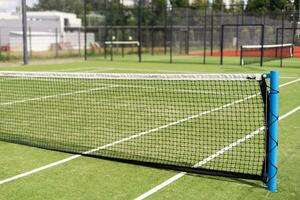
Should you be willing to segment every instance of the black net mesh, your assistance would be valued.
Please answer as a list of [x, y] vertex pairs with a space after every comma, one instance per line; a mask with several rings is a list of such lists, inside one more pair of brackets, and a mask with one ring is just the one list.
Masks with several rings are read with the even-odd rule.
[[164, 75], [92, 74], [38, 73], [1, 73], [0, 79], [1, 83], [0, 110], [1, 122], [0, 140], [79, 154], [103, 157], [110, 159], [120, 159], [125, 161], [197, 172], [208, 171], [209, 174], [216, 172], [248, 178], [261, 179], [264, 168], [265, 150], [265, 134], [264, 130], [265, 122], [265, 100], [260, 92], [265, 90], [265, 82], [256, 76], [236, 75]]

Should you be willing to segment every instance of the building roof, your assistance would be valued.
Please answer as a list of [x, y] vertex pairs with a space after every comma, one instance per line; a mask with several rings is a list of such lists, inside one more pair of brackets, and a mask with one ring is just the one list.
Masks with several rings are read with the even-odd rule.
[[[77, 18], [76, 14], [72, 13], [61, 12], [57, 11], [35, 11], [31, 12], [27, 12], [27, 16], [29, 17], [36, 16], [47, 16], [64, 17]], [[21, 18], [21, 15], [19, 13], [13, 12], [0, 12], [0, 19], [17, 19]]]
[[[33, 36], [55, 36], [55, 33], [47, 32], [31, 32], [30, 35]], [[23, 35], [23, 32], [21, 31], [11, 31], [10, 34], [21, 36]], [[30, 34], [28, 33], [27, 33], [28, 35]]]

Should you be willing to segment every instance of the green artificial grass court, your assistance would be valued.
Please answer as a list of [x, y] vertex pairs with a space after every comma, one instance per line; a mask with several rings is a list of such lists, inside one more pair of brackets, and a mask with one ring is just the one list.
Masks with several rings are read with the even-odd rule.
[[[14, 141], [52, 149], [76, 153], [86, 152], [144, 132], [148, 133], [131, 140], [100, 150], [91, 153], [92, 155], [159, 163], [171, 165], [180, 165], [186, 167], [190, 167], [213, 154], [219, 149], [239, 139], [264, 125], [264, 106], [261, 94], [253, 97], [244, 104], [235, 104], [218, 112], [203, 114], [207, 111], [259, 93], [260, 89], [256, 80], [240, 81], [203, 81], [181, 80], [176, 81], [148, 80], [115, 80], [74, 78], [34, 78], [25, 76], [20, 78], [10, 77], [0, 77], [0, 89], [2, 93], [0, 100], [2, 108], [0, 112], [1, 119], [0, 127], [3, 127], [0, 134], [0, 141]], [[206, 169], [222, 170], [257, 175], [261, 175], [262, 167], [258, 162], [262, 164], [264, 148], [264, 134], [257, 135], [253, 144], [246, 142], [224, 155], [221, 160], [215, 159], [202, 167]], [[186, 123], [181, 123], [179, 127], [175, 125], [150, 133], [152, 129], [173, 123], [190, 117], [194, 117]], [[231, 163], [222, 166], [218, 163]], [[242, 112], [249, 109], [253, 112]], [[157, 151], [158, 147], [162, 151]], [[249, 122], [252, 117], [253, 121]], [[255, 153], [252, 149], [256, 149]]]
[[[146, 192], [176, 174], [176, 171], [163, 170], [86, 157], [81, 157], [74, 160], [2, 185], [0, 185], [0, 199], [133, 199]], [[201, 175], [187, 175], [152, 195], [148, 199], [300, 199], [300, 192], [298, 188], [300, 157], [298, 153], [300, 149], [299, 132], [299, 123], [300, 115], [299, 111], [279, 122], [279, 153], [278, 192], [273, 194], [266, 191], [261, 182], [237, 179], [220, 178]], [[289, 82], [300, 78], [300, 64], [298, 69], [295, 64], [298, 60], [286, 64], [283, 68], [268, 66], [262, 68], [257, 65], [253, 65], [241, 67], [235, 63], [236, 59], [232, 59], [232, 64], [226, 63], [222, 66], [211, 63], [204, 65], [190, 61], [185, 63], [175, 59], [173, 64], [154, 60], [149, 55], [149, 62], [137, 63], [134, 55], [123, 58], [115, 56], [113, 62], [99, 58], [91, 58], [86, 62], [80, 61], [57, 64], [51, 64], [51, 61], [36, 62], [28, 66], [24, 66], [17, 64], [10, 66], [1, 65], [0, 70], [19, 71], [40, 71], [114, 73], [234, 73], [261, 73], [273, 70], [279, 70], [281, 78], [281, 84]], [[1, 157], [0, 162], [0, 180], [2, 180], [71, 156], [71, 154], [62, 153], [9, 143], [0, 142]], [[280, 115], [284, 114], [300, 105], [300, 81], [280, 88]], [[274, 65], [279, 64], [275, 60]]]

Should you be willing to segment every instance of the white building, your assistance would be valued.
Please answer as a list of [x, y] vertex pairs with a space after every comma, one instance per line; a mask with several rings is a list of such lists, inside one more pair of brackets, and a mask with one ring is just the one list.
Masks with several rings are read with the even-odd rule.
[[[27, 12], [27, 21], [29, 30], [28, 32], [29, 42], [31, 42], [30, 46], [32, 51], [43, 51], [48, 50], [55, 45], [67, 46], [73, 49], [83, 48], [84, 39], [83, 33], [77, 33], [66, 32], [65, 29], [67, 27], [81, 27], [82, 23], [80, 19], [74, 14], [54, 11], [47, 11], [43, 12]], [[19, 13], [12, 13], [4, 12], [0, 14], [0, 46], [10, 46], [12, 50], [21, 50], [22, 42], [22, 19]], [[88, 34], [88, 43], [95, 42], [93, 34]], [[80, 43], [83, 45], [80, 46], [76, 43]]]
[[[28, 38], [28, 49], [31, 49], [37, 52], [40, 51], [48, 51], [51, 44], [55, 44], [56, 40], [56, 38], [55, 33], [48, 32], [50, 33], [44, 32], [34, 32], [33, 34], [32, 32]], [[22, 51], [23, 45], [22, 46], [23, 40], [23, 32], [21, 31], [11, 31], [9, 34], [9, 39], [10, 49], [13, 51]]]
[[65, 26], [66, 27], [70, 27], [68, 26], [75, 27], [81, 27], [82, 24], [81, 19], [77, 18], [76, 14], [71, 13], [67, 13], [55, 11], [40, 11], [36, 12], [27, 12], [28, 23], [30, 24], [32, 21], [32, 23], [36, 21], [41, 22], [45, 22], [54, 21], [58, 23], [60, 30], [63, 30]]

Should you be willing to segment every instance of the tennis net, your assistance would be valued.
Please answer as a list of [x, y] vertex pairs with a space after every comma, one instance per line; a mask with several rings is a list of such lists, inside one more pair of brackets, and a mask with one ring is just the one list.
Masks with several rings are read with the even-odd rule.
[[42, 148], [139, 164], [191, 172], [262, 180], [265, 169], [266, 149], [266, 134], [264, 129], [266, 122], [266, 104], [267, 100], [265, 80], [259, 75], [192, 74], [180, 75], [171, 74], [167, 75], [151, 74], [109, 74], [75, 73], [0, 72], [1, 91], [0, 100], [0, 140]]
[[293, 44], [277, 44], [273, 45], [245, 45], [241, 46], [241, 54], [240, 52], [241, 58], [241, 64], [244, 65], [254, 63], [259, 63], [263, 58], [263, 61], [267, 61], [279, 59], [284, 58], [289, 58], [293, 57]]

